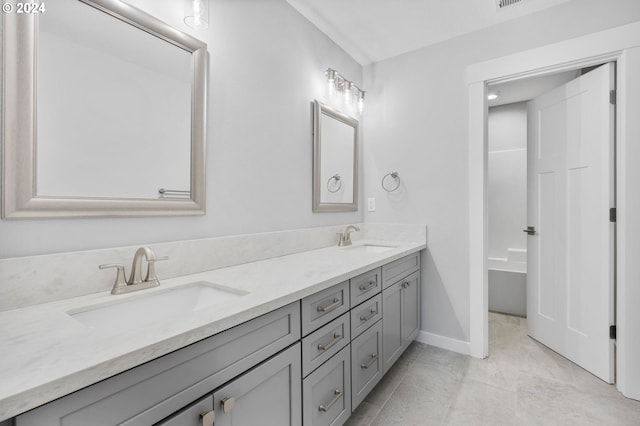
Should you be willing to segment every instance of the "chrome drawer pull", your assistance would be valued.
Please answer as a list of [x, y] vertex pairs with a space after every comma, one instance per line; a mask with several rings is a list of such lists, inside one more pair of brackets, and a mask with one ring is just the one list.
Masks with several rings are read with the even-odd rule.
[[376, 309], [372, 308], [371, 307], [370, 314], [368, 315], [362, 315], [360, 316], [360, 320], [364, 322], [368, 321], [378, 314], [378, 312]]
[[342, 300], [339, 298], [334, 298], [332, 303], [326, 306], [318, 306], [317, 309], [318, 312], [323, 312], [325, 313], [335, 309], [342, 305]]
[[364, 292], [368, 291], [377, 286], [377, 281], [369, 281], [369, 283], [367, 285], [363, 284], [359, 286], [359, 290], [362, 292]]
[[224, 413], [228, 413], [232, 411], [234, 409], [235, 405], [235, 398], [231, 397], [221, 400], [221, 405]]
[[215, 411], [207, 411], [209, 412], [204, 412], [199, 415], [200, 423], [202, 426], [214, 426], [215, 415]]
[[371, 354], [371, 360], [366, 364], [361, 364], [361, 368], [363, 369], [367, 369], [371, 367], [375, 362], [377, 359], [377, 354]]
[[335, 389], [334, 394], [335, 392], [335, 396], [326, 406], [322, 403], [319, 407], [319, 411], [326, 412], [331, 409], [331, 408], [341, 397], [343, 393], [339, 389]]
[[324, 344], [318, 344], [318, 350], [325, 351], [329, 349], [339, 342], [339, 341], [343, 339], [343, 336], [338, 333], [334, 333], [334, 339], [329, 342], [330, 343]]

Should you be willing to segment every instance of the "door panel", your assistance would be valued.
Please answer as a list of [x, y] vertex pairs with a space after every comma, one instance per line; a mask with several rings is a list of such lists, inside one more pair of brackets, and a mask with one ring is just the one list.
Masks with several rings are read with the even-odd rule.
[[614, 64], [606, 64], [529, 102], [528, 138], [528, 226], [536, 226], [537, 233], [528, 237], [528, 277], [527, 294], [529, 335], [606, 381], [613, 382], [613, 346], [608, 334], [608, 328], [613, 320], [613, 225], [609, 223], [608, 212], [614, 201], [613, 161], [614, 157], [614, 107], [609, 102], [609, 93], [614, 83]]
[[252, 426], [256, 425], [271, 426], [300, 426], [302, 422], [301, 407], [301, 353], [300, 344], [295, 344], [290, 348], [268, 360], [214, 392], [213, 397], [215, 412], [215, 426]]

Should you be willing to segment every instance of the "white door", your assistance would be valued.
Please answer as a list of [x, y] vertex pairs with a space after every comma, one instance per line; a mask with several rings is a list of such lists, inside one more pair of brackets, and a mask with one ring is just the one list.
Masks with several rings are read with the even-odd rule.
[[528, 226], [536, 228], [528, 238], [527, 317], [529, 335], [609, 383], [614, 383], [614, 361], [613, 342], [609, 337], [609, 326], [614, 323], [614, 226], [609, 219], [609, 210], [614, 204], [614, 106], [610, 102], [610, 90], [614, 88], [615, 64], [606, 64], [528, 102]]

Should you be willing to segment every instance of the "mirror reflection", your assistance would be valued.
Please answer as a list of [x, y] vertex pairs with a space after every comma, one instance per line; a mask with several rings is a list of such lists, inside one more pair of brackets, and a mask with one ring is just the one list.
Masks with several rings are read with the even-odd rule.
[[190, 155], [191, 53], [77, 0], [57, 0], [39, 20], [39, 36], [37, 50], [37, 140], [36, 179], [37, 195], [87, 197], [158, 198], [158, 188], [190, 189]]
[[314, 108], [314, 200], [313, 211], [318, 212], [357, 211], [357, 161], [358, 121], [328, 106], [316, 101]]
[[3, 14], [3, 71], [4, 84], [2, 94], [3, 147], [2, 218], [180, 215], [203, 215], [205, 207], [205, 171], [207, 48], [205, 43], [177, 30], [148, 14], [120, 0], [58, 0], [47, 7], [47, 14]]

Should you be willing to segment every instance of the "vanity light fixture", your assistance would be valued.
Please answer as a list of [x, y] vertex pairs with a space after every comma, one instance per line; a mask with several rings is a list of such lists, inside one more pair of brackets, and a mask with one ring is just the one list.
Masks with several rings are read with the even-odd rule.
[[500, 94], [499, 90], [498, 92], [493, 93], [489, 93], [487, 97], [488, 100], [494, 100], [498, 98]]
[[204, 30], [208, 29], [209, 23], [209, 0], [183, 0], [184, 8], [184, 21], [187, 26], [197, 30]]
[[336, 98], [341, 98], [342, 102], [348, 109], [352, 108], [355, 99], [358, 114], [362, 115], [364, 107], [364, 100], [365, 92], [354, 83], [345, 78], [335, 70], [329, 68], [325, 73], [327, 80], [327, 95], [330, 100], [336, 100]]

